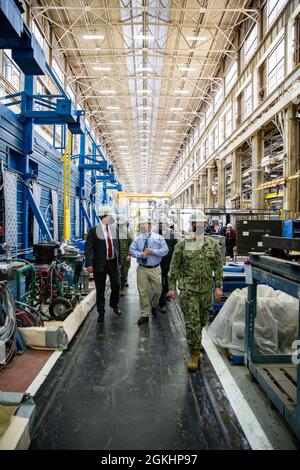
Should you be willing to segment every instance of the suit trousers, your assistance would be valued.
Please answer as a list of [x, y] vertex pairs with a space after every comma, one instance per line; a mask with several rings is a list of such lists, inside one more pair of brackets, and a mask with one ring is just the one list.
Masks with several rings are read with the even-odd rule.
[[159, 302], [159, 306], [162, 307], [166, 305], [167, 303], [167, 299], [166, 294], [167, 294], [169, 290], [168, 279], [168, 270], [162, 269], [162, 275], [161, 273], [162, 279], [162, 290]]
[[111, 288], [111, 292], [109, 305], [113, 308], [117, 307], [119, 300], [119, 291], [120, 287], [118, 267], [116, 258], [111, 260], [107, 260], [105, 266], [104, 271], [100, 273], [94, 272], [94, 279], [96, 287], [97, 309], [99, 315], [104, 314], [105, 310], [105, 296], [106, 278], [108, 274], [110, 280]]
[[[137, 269], [137, 282], [139, 294], [141, 315], [147, 317], [150, 315], [151, 307], [157, 308], [159, 303], [159, 299], [161, 294], [162, 289], [161, 276], [161, 267], [159, 266], [150, 269], [139, 265]], [[151, 290], [151, 299], [148, 297]]]

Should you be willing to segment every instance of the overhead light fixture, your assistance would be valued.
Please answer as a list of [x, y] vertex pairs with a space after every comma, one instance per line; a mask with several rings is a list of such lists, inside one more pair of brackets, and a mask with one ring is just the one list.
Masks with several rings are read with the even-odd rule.
[[124, 121], [120, 120], [112, 120], [109, 122], [116, 124], [122, 123]]
[[128, 149], [128, 145], [119, 145], [119, 148], [122, 149]]
[[196, 68], [192, 67], [179, 67], [179, 70], [183, 72], [197, 71], [196, 70]]
[[171, 143], [172, 141], [172, 143], [175, 142], [171, 139], [163, 139], [163, 142], [167, 142]]
[[149, 67], [137, 67], [136, 70], [136, 72], [150, 72], [153, 70]]
[[142, 94], [147, 94], [152, 93], [152, 90], [146, 89], [140, 89], [142, 90], [137, 90], [137, 93]]
[[109, 110], [118, 110], [121, 108], [117, 106], [107, 106], [106, 109]]
[[177, 131], [173, 130], [167, 129], [169, 130], [165, 130], [165, 133], [174, 133]]
[[115, 130], [114, 133], [125, 133], [125, 131], [123, 130]]
[[171, 106], [170, 111], [183, 111], [183, 108], [181, 107], [172, 107]]
[[174, 93], [177, 94], [188, 94], [189, 92], [189, 90], [176, 89], [175, 91], [174, 89]]
[[111, 69], [111, 67], [99, 66], [95, 66], [94, 68], [93, 66], [93, 70], [98, 71], [110, 71]]
[[106, 94], [115, 94], [116, 92], [116, 90], [110, 89], [103, 89], [99, 91], [101, 92], [99, 93]]
[[207, 40], [207, 37], [205, 36], [186, 36], [186, 39], [189, 41], [203, 41]]
[[171, 124], [177, 124], [181, 121], [175, 120], [169, 120], [167, 121], [166, 122], [166, 123]]
[[151, 122], [152, 121], [144, 120], [139, 120], [139, 124], [150, 124]]
[[149, 106], [142, 106], [138, 107], [138, 110], [149, 110], [153, 109]]
[[104, 35], [94, 34], [90, 34], [86, 35], [83, 35], [82, 38], [86, 40], [100, 40], [104, 39]]
[[118, 139], [115, 140], [118, 142], [126, 142], [127, 139], [125, 137], [124, 139], [122, 138]]
[[134, 39], [137, 40], [154, 40], [154, 37], [153, 36], [149, 34], [148, 35], [144, 34], [146, 35], [142, 34], [141, 34], [134, 36]]

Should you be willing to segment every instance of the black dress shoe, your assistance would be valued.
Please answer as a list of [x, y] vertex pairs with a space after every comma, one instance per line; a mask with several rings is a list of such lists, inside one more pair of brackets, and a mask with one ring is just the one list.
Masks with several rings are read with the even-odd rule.
[[158, 310], [157, 308], [152, 307], [152, 316], [155, 318], [157, 316]]
[[99, 314], [98, 317], [97, 322], [99, 323], [103, 323], [104, 321], [104, 314]]
[[139, 327], [140, 326], [144, 324], [149, 322], [149, 317], [145, 317], [141, 316], [138, 321], [137, 323]]
[[117, 307], [112, 307], [115, 314], [116, 313], [117, 315], [121, 315], [122, 313], [123, 312], [119, 309], [118, 305]]

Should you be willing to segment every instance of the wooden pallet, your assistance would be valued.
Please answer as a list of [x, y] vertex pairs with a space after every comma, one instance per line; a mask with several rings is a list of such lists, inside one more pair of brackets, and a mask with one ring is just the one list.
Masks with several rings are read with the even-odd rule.
[[297, 369], [295, 365], [277, 364], [272, 365], [266, 364], [258, 365], [257, 364], [257, 368], [262, 376], [267, 381], [274, 391], [285, 405], [291, 409], [295, 407], [297, 400]]

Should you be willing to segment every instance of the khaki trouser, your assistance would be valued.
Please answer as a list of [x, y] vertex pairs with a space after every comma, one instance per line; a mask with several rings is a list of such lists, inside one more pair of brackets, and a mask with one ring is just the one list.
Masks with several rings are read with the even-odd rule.
[[[161, 267], [159, 266], [152, 268], [146, 268], [138, 265], [137, 272], [137, 282], [139, 294], [141, 314], [142, 316], [147, 317], [149, 316], [151, 311], [151, 307], [158, 308], [159, 300], [161, 293], [162, 289], [161, 276]], [[149, 290], [151, 290], [151, 300], [149, 297]]]

